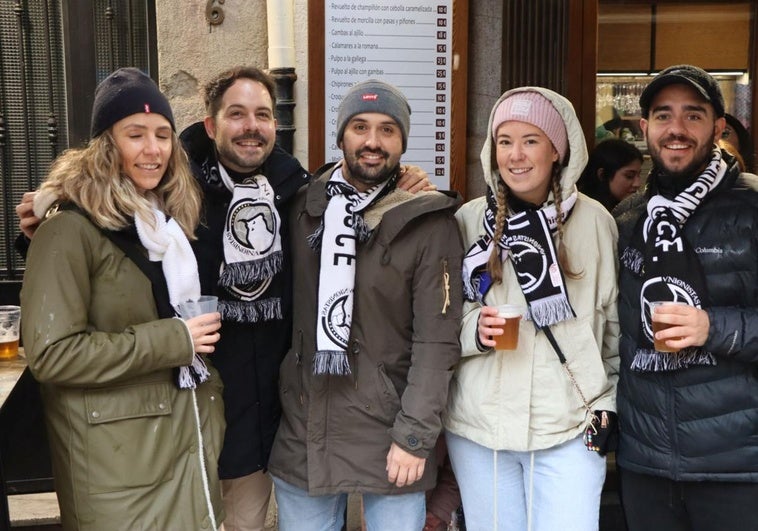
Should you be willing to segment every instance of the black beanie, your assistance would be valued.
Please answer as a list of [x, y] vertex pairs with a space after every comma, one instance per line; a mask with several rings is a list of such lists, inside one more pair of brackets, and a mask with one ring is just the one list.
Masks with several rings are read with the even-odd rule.
[[137, 68], [129, 67], [115, 70], [96, 87], [92, 113], [90, 138], [96, 137], [120, 120], [134, 114], [141, 113], [158, 113], [165, 117], [170, 123], [173, 130], [175, 130], [174, 118], [168, 101], [153, 80]]

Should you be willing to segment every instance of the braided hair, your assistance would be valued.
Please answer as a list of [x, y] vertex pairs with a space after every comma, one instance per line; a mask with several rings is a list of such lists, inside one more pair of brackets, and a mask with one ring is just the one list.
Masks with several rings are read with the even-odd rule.
[[[560, 184], [562, 165], [556, 161], [552, 168], [551, 183], [557, 215], [557, 228], [558, 242], [557, 246], [558, 262], [564, 274], [569, 278], [576, 279], [581, 277], [583, 273], [577, 273], [572, 271], [569, 264], [568, 254], [563, 241], [563, 227], [562, 196]], [[508, 189], [502, 179], [497, 179], [495, 194], [497, 210], [495, 221], [495, 229], [493, 237], [493, 242], [498, 242], [503, 234], [508, 211], [507, 200]], [[502, 283], [503, 275], [503, 265], [500, 256], [500, 249], [496, 243], [488, 260], [487, 269], [494, 283]]]

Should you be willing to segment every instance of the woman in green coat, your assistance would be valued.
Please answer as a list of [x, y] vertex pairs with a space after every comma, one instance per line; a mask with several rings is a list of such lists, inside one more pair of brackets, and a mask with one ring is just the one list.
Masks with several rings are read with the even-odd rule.
[[219, 376], [205, 359], [219, 339], [220, 315], [212, 312], [185, 320], [175, 318], [177, 304], [200, 296], [197, 266], [189, 243], [199, 218], [200, 196], [176, 137], [170, 105], [153, 81], [138, 70], [129, 68], [115, 71], [98, 86], [93, 107], [92, 139], [85, 148], [68, 150], [57, 159], [35, 200], [35, 214], [43, 219], [30, 245], [22, 294], [22, 334], [29, 366], [41, 386], [62, 523], [65, 530], [164, 530], [217, 529], [223, 519], [216, 465], [225, 428]]

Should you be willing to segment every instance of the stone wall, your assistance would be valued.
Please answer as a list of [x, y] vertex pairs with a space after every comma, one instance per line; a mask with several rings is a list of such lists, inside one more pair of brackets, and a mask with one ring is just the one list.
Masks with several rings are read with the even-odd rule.
[[[226, 0], [223, 4], [215, 3], [224, 13], [224, 21], [218, 25], [211, 25], [207, 22], [205, 14], [207, 4], [205, 0], [161, 0], [156, 3], [157, 37], [160, 85], [172, 104], [178, 131], [204, 117], [204, 107], [201, 95], [202, 85], [221, 70], [240, 64], [249, 64], [268, 69], [268, 56], [267, 13], [265, 0]], [[296, 71], [298, 78], [295, 85], [295, 124], [298, 129], [295, 136], [295, 156], [307, 166], [307, 6], [308, 0], [294, 0], [295, 20]]]

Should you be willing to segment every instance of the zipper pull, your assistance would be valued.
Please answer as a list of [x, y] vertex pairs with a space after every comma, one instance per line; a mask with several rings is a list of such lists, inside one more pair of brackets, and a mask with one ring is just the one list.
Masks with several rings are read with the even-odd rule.
[[443, 261], [443, 299], [442, 315], [446, 315], [447, 308], [450, 306], [450, 279], [447, 265], [447, 261], [445, 258]]

